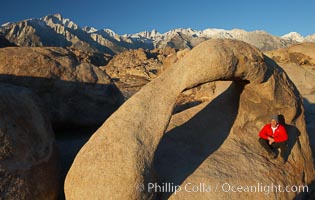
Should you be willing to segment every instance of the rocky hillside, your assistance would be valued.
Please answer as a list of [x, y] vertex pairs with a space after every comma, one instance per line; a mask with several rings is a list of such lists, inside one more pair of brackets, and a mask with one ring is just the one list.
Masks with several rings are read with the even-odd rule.
[[294, 63], [300, 66], [310, 68], [314, 70], [315, 62], [315, 43], [303, 43], [299, 44], [293, 45], [288, 48], [281, 49], [273, 51], [267, 52], [266, 53], [273, 59], [279, 63]]
[[122, 95], [116, 86], [112, 83], [111, 79], [106, 73], [95, 66], [84, 61], [84, 57], [77, 57], [74, 52], [63, 48], [55, 47], [8, 47], [6, 48], [0, 48], [0, 82], [8, 83], [20, 86], [31, 88], [41, 99], [47, 110], [48, 115], [54, 127], [66, 127], [70, 128], [73, 126], [90, 126], [100, 124], [119, 107], [123, 100]]
[[145, 50], [141, 48], [136, 50], [131, 50], [125, 51], [114, 56], [109, 62], [106, 66], [99, 67], [104, 70], [114, 81], [117, 86], [127, 99], [134, 94], [146, 84], [150, 81], [157, 77], [160, 73], [166, 69], [169, 64], [175, 62], [177, 58], [175, 49], [168, 47], [163, 49]]
[[113, 55], [129, 49], [136, 49], [141, 48], [151, 50], [155, 48], [163, 48], [167, 46], [177, 49], [191, 48], [208, 39], [223, 38], [241, 40], [251, 44], [264, 51], [286, 47], [294, 43], [304, 41], [315, 42], [315, 36], [311, 35], [306, 37], [298, 37], [292, 33], [288, 34], [283, 37], [274, 36], [263, 31], [259, 31], [247, 32], [243, 30], [235, 29], [231, 30], [215, 29], [206, 29], [201, 31], [190, 29], [174, 29], [162, 34], [153, 29], [151, 32], [145, 31], [140, 33], [120, 35], [109, 29], [98, 30], [91, 27], [81, 27], [69, 19], [63, 17], [59, 14], [54, 14], [43, 17], [39, 19], [29, 19], [18, 22], [7, 23], [0, 26], [0, 31], [7, 40], [20, 46], [43, 46], [72, 47], [84, 51], [96, 51]]

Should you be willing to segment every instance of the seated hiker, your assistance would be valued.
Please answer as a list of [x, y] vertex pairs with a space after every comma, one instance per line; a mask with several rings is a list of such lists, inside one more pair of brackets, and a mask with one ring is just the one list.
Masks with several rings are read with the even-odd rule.
[[259, 142], [267, 151], [270, 157], [274, 159], [278, 157], [276, 151], [279, 147], [280, 148], [281, 154], [281, 159], [284, 164], [285, 162], [285, 156], [286, 142], [288, 139], [287, 131], [283, 125], [279, 124], [278, 115], [276, 115], [271, 117], [271, 119], [270, 124], [266, 124], [259, 133]]

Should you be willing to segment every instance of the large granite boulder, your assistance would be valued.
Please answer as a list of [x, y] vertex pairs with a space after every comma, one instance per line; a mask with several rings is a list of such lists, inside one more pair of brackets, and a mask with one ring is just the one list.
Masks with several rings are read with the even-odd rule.
[[313, 133], [315, 132], [315, 43], [300, 43], [291, 46], [287, 48], [280, 49], [268, 52], [266, 54], [277, 62], [285, 71], [297, 87], [303, 98], [305, 111], [306, 124], [309, 135], [311, 147], [314, 156], [315, 150], [315, 137]]
[[[241, 198], [262, 199], [293, 199], [298, 192], [279, 193], [274, 190], [267, 195], [263, 192], [225, 192], [222, 188], [215, 192], [190, 192], [183, 189], [189, 183], [196, 185], [203, 183], [213, 186], [226, 183], [236, 186], [256, 185], [260, 183], [264, 185], [278, 184], [295, 186], [309, 184], [314, 178], [311, 152], [304, 119], [304, 110], [300, 94], [285, 73], [278, 65], [255, 48], [243, 42], [232, 40], [219, 40], [206, 41], [196, 47], [162, 74], [144, 87], [121, 106], [94, 134], [77, 155], [65, 181], [65, 192], [67, 199], [152, 199], [156, 198], [167, 199], [237, 199]], [[282, 115], [282, 123], [286, 125], [289, 135], [287, 161], [284, 165], [278, 160], [267, 160], [266, 153], [258, 143], [258, 133], [264, 124], [268, 122], [269, 116], [276, 113]], [[173, 109], [180, 93], [186, 89], [217, 80], [229, 80], [233, 82], [227, 90], [207, 104], [202, 104], [172, 116]], [[160, 188], [167, 183], [182, 187], [182, 191], [177, 192], [164, 189], [152, 188], [152, 185], [159, 184]]]
[[44, 199], [51, 200], [57, 199], [59, 190], [59, 172], [54, 141], [54, 137], [49, 120], [44, 114], [44, 110], [39, 106], [38, 99], [35, 94], [28, 89], [20, 87], [16, 87], [11, 85], [1, 84], [0, 87], [0, 181], [0, 199], [13, 200], [30, 200], [28, 199], [40, 200]]
[[78, 61], [76, 56], [71, 51], [61, 48], [26, 47], [11, 47], [0, 49], [0, 81], [31, 88], [35, 91], [42, 100], [47, 108], [51, 120], [54, 127], [71, 127], [72, 125], [79, 126], [88, 126], [100, 124], [113, 112], [119, 107], [123, 99], [121, 93], [113, 83], [108, 75], [96, 67], [90, 64]]

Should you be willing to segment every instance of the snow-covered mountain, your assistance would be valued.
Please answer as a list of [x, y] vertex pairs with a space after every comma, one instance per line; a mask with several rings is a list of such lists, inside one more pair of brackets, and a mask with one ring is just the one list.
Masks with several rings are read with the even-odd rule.
[[290, 32], [290, 33], [283, 35], [281, 38], [285, 39], [299, 42], [303, 42], [305, 39], [303, 36], [296, 32]]
[[264, 51], [290, 46], [290, 44], [304, 41], [315, 42], [315, 34], [305, 37], [295, 32], [289, 33], [281, 37], [275, 36], [263, 31], [256, 31], [248, 32], [244, 30], [237, 29], [229, 30], [211, 28], [203, 30], [196, 30], [189, 28], [184, 29], [180, 28], [171, 30], [165, 33], [160, 33], [156, 30], [140, 32], [140, 33], [120, 35], [109, 29], [98, 30], [92, 27], [81, 27], [69, 19], [63, 17], [59, 14], [49, 15], [39, 19], [27, 19], [20, 22], [1, 24], [0, 31], [7, 40], [20, 46], [56, 46], [67, 47], [71, 46], [83, 50], [107, 53], [112, 55], [128, 49], [133, 49], [142, 48], [146, 49], [161, 48], [168, 46], [179, 49], [188, 48], [192, 48], [201, 42], [208, 39], [215, 38], [225, 38], [242, 40], [255, 46]]

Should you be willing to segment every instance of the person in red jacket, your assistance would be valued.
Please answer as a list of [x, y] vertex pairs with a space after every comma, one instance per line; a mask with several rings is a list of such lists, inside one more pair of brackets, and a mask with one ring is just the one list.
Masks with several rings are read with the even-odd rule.
[[270, 157], [274, 159], [277, 157], [277, 153], [274, 151], [280, 148], [282, 162], [285, 163], [285, 156], [286, 142], [288, 139], [288, 135], [286, 130], [284, 126], [280, 124], [279, 125], [278, 115], [274, 115], [276, 116], [272, 116], [270, 123], [271, 124], [266, 124], [259, 133], [259, 142], [267, 151]]

